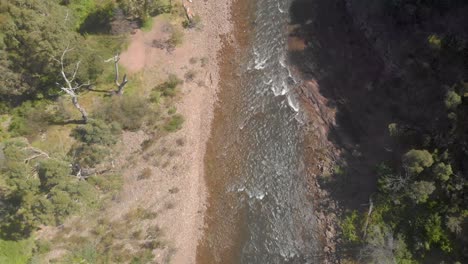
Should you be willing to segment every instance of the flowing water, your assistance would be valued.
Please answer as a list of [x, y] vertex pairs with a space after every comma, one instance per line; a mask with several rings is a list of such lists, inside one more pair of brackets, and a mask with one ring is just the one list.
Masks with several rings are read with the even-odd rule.
[[241, 53], [234, 66], [229, 69], [237, 74], [223, 87], [224, 93], [221, 97], [221, 106], [216, 114], [211, 141], [208, 146], [207, 171], [207, 181], [210, 192], [210, 203], [207, 213], [207, 227], [202, 244], [199, 248], [198, 263], [321, 263], [316, 256], [319, 245], [317, 233], [314, 229], [316, 220], [313, 213], [313, 204], [307, 188], [304, 170], [301, 126], [303, 118], [294, 88], [299, 84], [289, 69], [287, 57], [287, 41], [290, 0], [257, 0], [250, 6], [254, 11], [250, 22], [249, 43]]

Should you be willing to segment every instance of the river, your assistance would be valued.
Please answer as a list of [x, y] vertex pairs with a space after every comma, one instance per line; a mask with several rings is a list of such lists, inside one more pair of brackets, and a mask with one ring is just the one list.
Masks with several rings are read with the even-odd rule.
[[223, 81], [219, 106], [216, 110], [211, 139], [208, 145], [206, 164], [206, 179], [209, 191], [209, 203], [206, 215], [206, 229], [198, 251], [198, 263], [320, 263], [318, 256], [319, 244], [313, 202], [307, 188], [304, 168], [302, 123], [304, 118], [294, 88], [302, 82], [292, 74], [288, 64], [288, 52], [287, 48], [290, 0], [258, 0], [247, 3], [243, 1], [237, 2], [237, 44], [226, 48], [222, 55], [225, 59], [222, 71]]

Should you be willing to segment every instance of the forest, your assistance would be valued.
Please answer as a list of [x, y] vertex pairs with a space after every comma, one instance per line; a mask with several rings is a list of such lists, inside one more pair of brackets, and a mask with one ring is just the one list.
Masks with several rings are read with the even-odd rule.
[[390, 154], [385, 154], [385, 159], [374, 163], [373, 173], [376, 180], [376, 188], [370, 196], [367, 208], [349, 212], [342, 222], [343, 235], [351, 244], [358, 247], [357, 260], [371, 263], [465, 263], [468, 258], [467, 238], [468, 200], [467, 126], [468, 106], [468, 22], [466, 15], [468, 8], [466, 1], [411, 0], [407, 1], [345, 1], [356, 26], [362, 30], [384, 65], [386, 73], [381, 75], [381, 80], [374, 83], [376, 91], [373, 99], [389, 117], [381, 124], [388, 127], [384, 133], [389, 136]]
[[[40, 263], [37, 256], [50, 250], [50, 244], [35, 239], [35, 233], [47, 226], [60, 226], [69, 216], [99, 210], [106, 205], [106, 201], [113, 199], [122, 185], [122, 178], [114, 163], [122, 131], [133, 131], [144, 128], [167, 133], [180, 129], [183, 119], [172, 105], [177, 93], [177, 88], [181, 81], [175, 76], [152, 89], [150, 99], [141, 96], [138, 76], [127, 77], [126, 70], [119, 65], [119, 53], [127, 46], [127, 37], [136, 29], [146, 29], [151, 27], [152, 17], [165, 13], [181, 12], [181, 7], [164, 0], [1, 0], [0, 5], [0, 225], [0, 263]], [[145, 249], [140, 253], [125, 256], [134, 263], [143, 263], [152, 258], [151, 249]], [[65, 263], [84, 263], [82, 257], [73, 255], [64, 256]], [[119, 254], [105, 251], [103, 247], [102, 258], [108, 258]], [[181, 35], [177, 35], [169, 45], [178, 45]]]

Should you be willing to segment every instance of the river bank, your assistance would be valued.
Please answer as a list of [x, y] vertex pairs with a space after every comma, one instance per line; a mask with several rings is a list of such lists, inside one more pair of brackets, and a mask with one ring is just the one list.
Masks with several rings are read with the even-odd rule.
[[307, 170], [306, 146], [308, 142], [305, 138], [303, 109], [299, 109], [298, 92], [299, 77], [288, 64], [288, 16], [290, 1], [260, 0], [255, 2], [236, 1], [233, 15], [235, 26], [234, 41], [225, 46], [221, 55], [229, 61], [221, 68], [223, 84], [220, 95], [220, 106], [216, 109], [212, 133], [208, 146], [206, 160], [206, 176], [209, 193], [209, 205], [207, 211], [205, 234], [199, 248], [197, 261], [202, 263], [323, 263], [324, 257], [323, 250], [330, 252], [332, 247], [324, 246], [327, 223], [321, 219], [317, 209], [319, 205], [317, 190], [312, 190]]
[[[181, 96], [176, 110], [183, 115], [185, 121], [180, 131], [163, 137], [158, 144], [160, 148], [156, 151], [169, 151], [172, 155], [170, 163], [166, 168], [154, 165], [154, 160], [140, 160], [124, 173], [128, 184], [124, 185], [122, 200], [127, 201], [117, 206], [123, 210], [144, 203], [146, 208], [160, 212], [155, 221], [163, 231], [167, 246], [162, 250], [156, 250], [156, 261], [163, 262], [170, 259], [171, 263], [195, 263], [196, 247], [201, 235], [206, 198], [206, 189], [204, 179], [204, 166], [203, 159], [208, 138], [219, 84], [219, 63], [217, 55], [222, 44], [220, 38], [231, 30], [230, 15], [230, 1], [196, 1], [188, 3], [193, 13], [201, 17], [201, 27], [184, 31], [184, 42], [171, 52], [156, 48], [152, 44], [166, 37], [167, 22], [162, 18], [155, 18], [152, 30], [148, 32], [138, 31], [132, 36], [128, 50], [121, 55], [121, 64], [132, 73], [139, 73], [146, 87], [151, 87], [171, 74], [183, 77], [190, 72], [194, 74], [193, 80], [187, 78], [181, 88]], [[146, 167], [154, 169], [151, 183], [135, 181], [135, 173]], [[124, 141], [129, 142], [143, 141], [142, 135], [128, 134]], [[171, 150], [175, 144], [180, 147], [175, 151]]]

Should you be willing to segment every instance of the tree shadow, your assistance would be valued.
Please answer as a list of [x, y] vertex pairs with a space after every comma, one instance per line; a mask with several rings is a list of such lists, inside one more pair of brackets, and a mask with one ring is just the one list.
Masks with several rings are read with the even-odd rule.
[[86, 90], [99, 93], [103, 93], [107, 94], [104, 96], [110, 96], [116, 93], [115, 92], [114, 90], [105, 90], [95, 89], [91, 87], [87, 87], [89, 88], [86, 88]]
[[347, 209], [358, 209], [368, 202], [369, 197], [376, 189], [376, 178], [372, 169], [379, 162], [390, 159], [390, 154], [383, 148], [392, 148], [392, 142], [386, 132], [387, 125], [392, 118], [390, 106], [386, 103], [385, 90], [379, 86], [379, 80], [383, 74], [383, 63], [362, 34], [353, 28], [351, 18], [347, 15], [344, 1], [334, 0], [295, 0], [290, 9], [292, 29], [289, 37], [304, 44], [290, 49], [289, 60], [302, 74], [305, 81], [310, 80], [317, 84], [319, 93], [327, 99], [327, 107], [336, 109], [336, 124], [329, 129], [328, 140], [341, 150], [340, 165], [334, 168], [333, 180], [323, 186], [341, 206]]
[[79, 120], [75, 119], [73, 120], [56, 121], [51, 121], [50, 124], [53, 125], [57, 125], [61, 126], [74, 124], [75, 125], [82, 125], [86, 124], [84, 120], [80, 119]]

